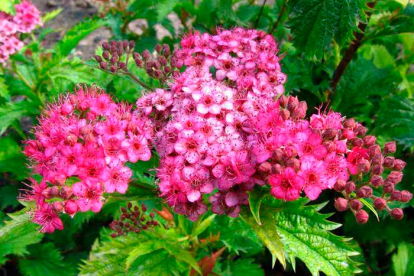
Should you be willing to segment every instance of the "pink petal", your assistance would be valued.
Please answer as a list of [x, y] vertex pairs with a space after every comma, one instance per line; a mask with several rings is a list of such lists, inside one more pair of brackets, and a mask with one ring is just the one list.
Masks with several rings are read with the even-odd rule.
[[198, 200], [201, 196], [201, 193], [197, 190], [192, 190], [191, 192], [187, 194], [187, 198], [190, 202], [194, 202]]

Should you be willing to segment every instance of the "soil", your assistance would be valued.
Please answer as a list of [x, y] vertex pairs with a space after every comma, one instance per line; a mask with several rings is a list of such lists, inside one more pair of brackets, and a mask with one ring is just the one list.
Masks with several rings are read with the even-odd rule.
[[[47, 47], [59, 41], [66, 31], [86, 17], [94, 16], [98, 11], [97, 5], [91, 0], [31, 0], [41, 12], [43, 15], [59, 8], [63, 9], [61, 13], [52, 20], [46, 23], [44, 27], [56, 30], [57, 32], [47, 35], [45, 43]], [[107, 29], [101, 28], [92, 33], [78, 44], [75, 54], [87, 59], [93, 56], [95, 49], [102, 44], [103, 41], [107, 41], [111, 36], [111, 32]]]

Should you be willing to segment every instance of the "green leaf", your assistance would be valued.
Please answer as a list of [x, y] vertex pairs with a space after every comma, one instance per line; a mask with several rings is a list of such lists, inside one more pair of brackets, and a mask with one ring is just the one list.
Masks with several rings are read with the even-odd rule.
[[259, 225], [261, 225], [262, 224], [260, 218], [260, 208], [263, 198], [268, 195], [268, 191], [263, 189], [258, 189], [255, 189], [249, 193], [249, 204], [251, 212], [253, 216]]
[[370, 60], [372, 59], [374, 65], [378, 68], [394, 67], [395, 65], [395, 61], [394, 57], [390, 54], [386, 47], [382, 45], [377, 45], [365, 44], [362, 48], [361, 46], [361, 51], [366, 59]]
[[64, 9], [60, 8], [49, 12], [42, 16], [42, 21], [44, 24], [49, 21], [53, 19], [60, 14], [63, 10]]
[[342, 45], [350, 41], [353, 37], [353, 32], [357, 30], [358, 18], [363, 16], [363, 12], [366, 7], [365, 0], [294, 0], [288, 2], [291, 6], [291, 11], [289, 24], [291, 28], [294, 39], [295, 46], [304, 51], [307, 57], [314, 59], [322, 59], [324, 55], [325, 50], [330, 47], [333, 38]]
[[23, 275], [30, 276], [42, 276], [46, 275], [51, 276], [57, 276], [62, 275], [63, 270], [65, 275], [76, 275], [76, 271], [74, 267], [67, 266], [60, 253], [56, 248], [53, 243], [46, 243], [44, 244], [37, 244], [28, 246], [29, 255], [19, 260], [18, 265], [19, 269]]
[[377, 212], [375, 208], [373, 207], [371, 203], [370, 203], [366, 200], [362, 198], [358, 199], [373, 212], [379, 222], [379, 217]]
[[273, 262], [272, 266], [274, 267], [277, 258], [280, 262], [286, 269], [286, 262], [284, 250], [284, 246], [276, 229], [274, 218], [274, 210], [269, 209], [271, 208], [262, 209], [262, 224], [258, 226], [257, 222], [248, 209], [245, 206], [242, 210], [241, 215], [244, 221], [250, 225], [255, 231], [257, 235], [264, 244], [270, 251], [273, 257]]
[[[296, 257], [303, 261], [313, 275], [319, 275], [319, 270], [330, 276], [342, 276], [353, 275], [359, 271], [355, 262], [349, 258], [358, 254], [354, 249], [348, 239], [334, 235], [328, 231], [338, 228], [340, 224], [327, 221], [326, 218], [330, 216], [329, 214], [321, 214], [317, 212], [326, 204], [304, 206], [306, 201], [301, 200], [283, 203], [281, 201], [269, 198], [266, 204], [269, 211], [274, 214], [273, 218], [277, 231], [280, 236], [286, 252], [291, 258]], [[264, 205], [261, 210], [265, 209]]]
[[237, 261], [230, 260], [224, 263], [223, 268], [222, 266], [222, 271], [220, 271], [219, 275], [226, 276], [231, 276], [235, 275], [240, 276], [263, 276], [265, 275], [263, 269], [256, 263], [254, 263], [255, 259], [246, 259], [242, 258], [240, 259], [235, 260]]
[[389, 98], [384, 99], [381, 104], [378, 113], [378, 117], [376, 121], [376, 127], [375, 132], [380, 133], [389, 139], [396, 140], [405, 147], [414, 147], [414, 132], [412, 131], [414, 128], [414, 100], [408, 98], [397, 96], [396, 95]]
[[160, 22], [164, 19], [166, 18], [166, 17], [174, 8], [180, 1], [178, 0], [162, 0], [164, 1], [160, 1], [156, 6], [157, 14], [157, 21]]
[[153, 276], [155, 275], [160, 276], [169, 276], [173, 275], [175, 276], [188, 275], [184, 273], [185, 269], [177, 262], [175, 258], [171, 257], [164, 249], [160, 249], [138, 258], [134, 267], [134, 264], [131, 268], [130, 274], [126, 275]]
[[14, 174], [17, 179], [24, 179], [26, 176], [26, 172], [27, 172], [25, 163], [26, 161], [22, 153], [21, 154], [21, 149], [19, 145], [18, 145], [16, 141], [9, 137], [0, 138], [0, 172], [10, 172]]
[[1, 77], [0, 80], [0, 98], [4, 98], [6, 101], [10, 101], [10, 94], [8, 88], [8, 87], [5, 83], [5, 79]]
[[413, 263], [414, 255], [414, 246], [411, 244], [403, 243], [398, 245], [398, 252], [392, 256], [393, 267], [394, 273], [395, 271], [395, 276], [409, 276], [414, 275], [414, 261]]
[[191, 235], [196, 237], [205, 231], [213, 222], [216, 216], [214, 213], [213, 215], [211, 215], [206, 218], [199, 224], [194, 229]]
[[15, 1], [13, 0], [3, 0], [1, 1], [0, 2], [0, 11], [13, 15], [15, 14]]
[[12, 219], [11, 221], [7, 221], [5, 225], [0, 228], [0, 265], [4, 263], [8, 259], [4, 256], [11, 254], [17, 255], [21, 256], [28, 253], [27, 248], [28, 245], [35, 244], [41, 241], [43, 234], [39, 233], [37, 229], [38, 225], [34, 224], [27, 213], [28, 209], [24, 209], [18, 213], [14, 214], [8, 214]]
[[164, 247], [164, 241], [158, 240], [149, 240], [149, 241], [142, 243], [141, 243], [130, 252], [127, 259], [126, 260], [126, 270], [129, 270], [130, 267], [133, 262], [139, 257], [150, 253], [160, 249]]
[[0, 187], [0, 211], [8, 206], [15, 208], [19, 205], [19, 202], [16, 200], [19, 194], [18, 187], [15, 185], [6, 185]]

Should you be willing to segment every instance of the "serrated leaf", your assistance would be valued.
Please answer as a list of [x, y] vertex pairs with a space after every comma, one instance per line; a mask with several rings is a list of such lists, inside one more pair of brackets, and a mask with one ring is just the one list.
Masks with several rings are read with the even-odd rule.
[[274, 211], [269, 208], [262, 209], [262, 224], [259, 226], [249, 210], [245, 206], [242, 210], [241, 215], [244, 221], [250, 225], [255, 231], [257, 235], [264, 244], [269, 250], [274, 258], [272, 262], [272, 266], [274, 267], [277, 258], [280, 262], [286, 269], [286, 262], [284, 250], [284, 246], [276, 229], [274, 218]]
[[141, 243], [137, 246], [128, 254], [128, 258], [126, 260], [126, 270], [128, 271], [131, 265], [135, 260], [141, 256], [145, 255], [163, 248], [164, 241], [158, 240], [149, 240], [149, 241], [142, 243]]
[[20, 147], [16, 141], [9, 137], [0, 138], [0, 172], [10, 172], [15, 175], [17, 179], [24, 179], [26, 176], [27, 169], [26, 171], [25, 159], [22, 153]]
[[8, 259], [4, 256], [11, 254], [17, 255], [21, 256], [28, 253], [27, 246], [33, 244], [40, 242], [44, 234], [39, 233], [36, 224], [32, 223], [28, 214], [26, 213], [28, 209], [24, 209], [18, 213], [14, 214], [8, 214], [12, 219], [11, 221], [7, 221], [4, 226], [0, 227], [0, 265], [4, 263]]
[[404, 145], [404, 147], [414, 147], [414, 132], [412, 131], [414, 128], [414, 100], [407, 98], [395, 95], [390, 98], [385, 98], [381, 103], [376, 122], [376, 127], [375, 132], [380, 133], [384, 136], [390, 139], [395, 140]]
[[67, 266], [60, 253], [56, 248], [53, 243], [46, 243], [44, 244], [37, 244], [28, 246], [28, 250], [29, 254], [23, 258], [19, 260], [18, 265], [19, 269], [23, 275], [30, 276], [57, 276], [62, 275], [62, 271], [64, 271], [65, 275], [76, 275], [76, 271], [74, 267]]
[[395, 276], [409, 276], [414, 275], [414, 261], [413, 263], [414, 255], [414, 246], [411, 244], [403, 243], [398, 245], [398, 252], [392, 256], [393, 267], [394, 273], [395, 271]]
[[49, 12], [42, 16], [42, 20], [43, 24], [44, 24], [49, 21], [53, 19], [60, 14], [63, 10], [64, 9], [60, 8]]
[[214, 213], [213, 215], [211, 215], [206, 218], [200, 223], [194, 229], [191, 235], [196, 237], [204, 232], [213, 222], [216, 216]]
[[[359, 271], [356, 264], [350, 257], [358, 254], [354, 249], [347, 239], [335, 235], [328, 231], [337, 228], [338, 224], [325, 220], [330, 215], [321, 214], [316, 211], [320, 206], [319, 205], [303, 206], [303, 201], [299, 206], [297, 202], [286, 202], [283, 209], [275, 213], [274, 222], [287, 254], [292, 257], [295, 256], [303, 261], [313, 275], [319, 275], [320, 270], [329, 276], [349, 276], [353, 275]], [[281, 205], [276, 202], [277, 207]]]
[[6, 101], [10, 101], [10, 95], [8, 87], [5, 83], [5, 79], [1, 77], [0, 78], [0, 98], [4, 98]]
[[255, 189], [249, 193], [249, 202], [250, 210], [254, 218], [257, 222], [260, 226], [261, 225], [260, 214], [260, 208], [263, 198], [268, 195], [268, 191], [262, 191], [264, 190], [257, 188], [259, 189]]
[[16, 207], [20, 204], [17, 200], [17, 198], [19, 194], [18, 187], [15, 185], [6, 185], [0, 187], [0, 210], [1, 210], [7, 207], [7, 206]]
[[222, 268], [222, 271], [220, 271], [220, 275], [225, 276], [231, 276], [235, 275], [240, 276], [263, 276], [265, 275], [263, 270], [258, 263], [254, 263], [255, 259], [246, 259], [242, 258], [235, 261], [233, 261], [233, 260], [225, 262]]
[[363, 12], [366, 8], [365, 4], [366, 0], [296, 0], [288, 2], [291, 6], [291, 11], [289, 24], [292, 30], [295, 46], [304, 51], [307, 57], [319, 59], [323, 58], [325, 50], [330, 47], [331, 42], [334, 37], [342, 45], [350, 41], [353, 37], [353, 32], [357, 30], [358, 18], [363, 16]]

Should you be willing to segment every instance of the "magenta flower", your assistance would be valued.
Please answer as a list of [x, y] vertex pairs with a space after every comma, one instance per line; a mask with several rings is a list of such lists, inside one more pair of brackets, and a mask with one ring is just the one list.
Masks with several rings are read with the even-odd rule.
[[103, 191], [101, 185], [98, 183], [90, 181], [86, 181], [82, 182], [78, 182], [73, 185], [73, 194], [77, 196], [76, 204], [78, 205], [80, 211], [85, 212], [89, 210], [95, 212], [99, 212], [103, 206], [102, 195]]
[[108, 177], [106, 181], [104, 181], [105, 192], [112, 193], [115, 191], [120, 192], [118, 193], [124, 194], [128, 188], [128, 184], [130, 179], [132, 176], [132, 171], [127, 167], [120, 165], [118, 165], [113, 167], [108, 170]]
[[309, 158], [304, 160], [301, 165], [301, 170], [297, 173], [304, 181], [303, 185], [303, 189], [306, 195], [309, 199], [314, 200], [318, 198], [320, 194], [324, 189], [328, 188], [328, 179], [325, 172], [325, 163], [322, 161], [318, 161], [313, 158]]
[[133, 163], [137, 162], [138, 160], [147, 161], [151, 158], [151, 151], [149, 148], [147, 139], [141, 136], [133, 136], [131, 133], [129, 136], [130, 138], [122, 142], [122, 147], [126, 150], [128, 158], [129, 161]]
[[292, 201], [298, 199], [300, 195], [301, 190], [304, 184], [304, 180], [298, 175], [295, 172], [292, 168], [288, 167], [280, 174], [271, 175], [269, 178], [269, 183], [272, 187], [271, 189], [271, 193], [275, 198], [282, 199], [288, 201]]
[[60, 219], [58, 214], [54, 211], [52, 209], [49, 204], [45, 203], [44, 203], [39, 206], [33, 215], [32, 221], [42, 226], [40, 231], [44, 233], [53, 233], [55, 229], [62, 230], [63, 230], [63, 224], [61, 219]]
[[174, 146], [175, 151], [179, 154], [183, 154], [185, 158], [190, 164], [194, 164], [200, 160], [200, 155], [206, 152], [208, 145], [205, 140], [205, 138], [203, 135], [193, 134], [188, 134], [187, 136], [183, 137], [180, 139], [178, 141]]

